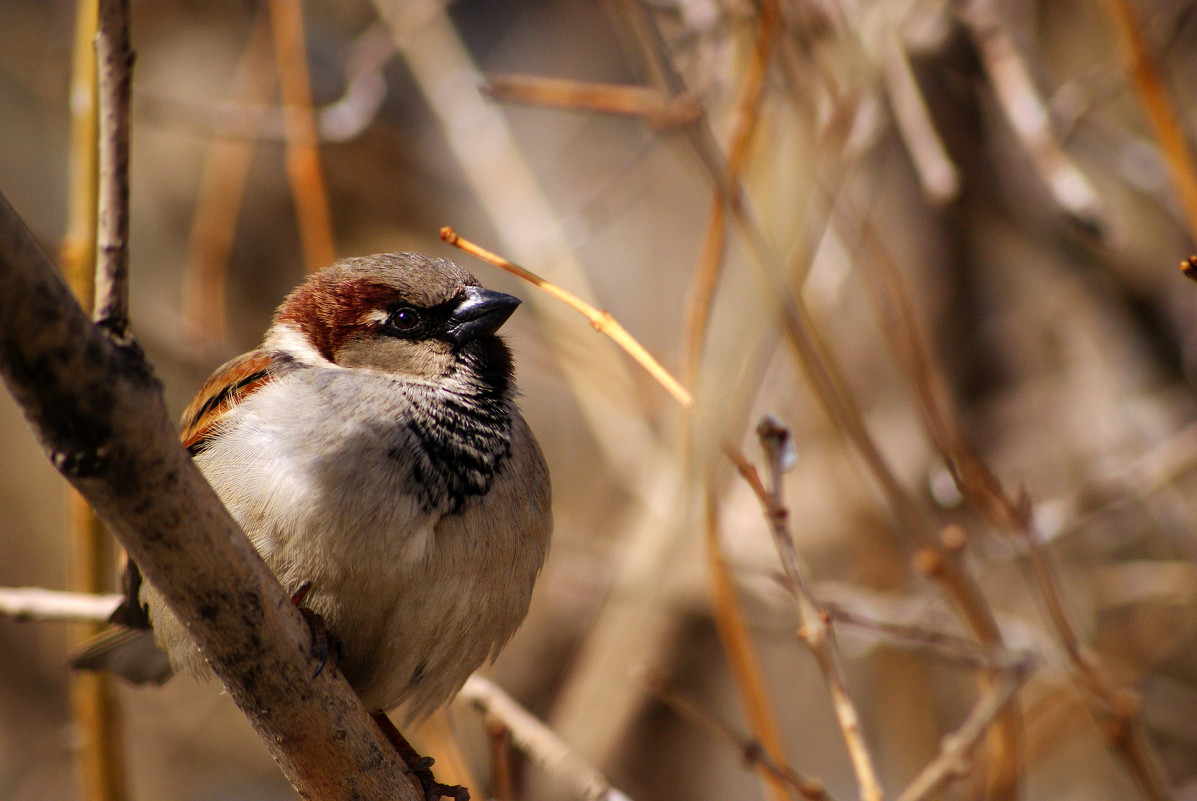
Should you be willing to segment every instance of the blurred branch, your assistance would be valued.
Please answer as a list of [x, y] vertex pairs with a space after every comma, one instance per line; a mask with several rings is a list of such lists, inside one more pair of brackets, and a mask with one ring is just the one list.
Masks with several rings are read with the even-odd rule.
[[999, 670], [996, 680], [986, 688], [982, 696], [961, 725], [953, 732], [942, 739], [939, 753], [911, 782], [903, 792], [897, 797], [896, 801], [919, 801], [933, 793], [944, 784], [959, 774], [966, 765], [969, 755], [1028, 676], [1033, 663], [1024, 657]]
[[160, 385], [136, 344], [88, 321], [56, 270], [5, 198], [0, 195], [0, 372], [54, 466], [86, 497], [190, 631], [209, 663], [301, 796], [310, 799], [417, 799], [418, 792], [396, 754], [338, 671], [326, 670], [314, 679], [308, 627], [181, 446], [162, 399]]
[[[709, 577], [712, 613], [719, 636], [750, 724], [765, 755], [777, 765], [785, 763], [785, 751], [769, 699], [759, 657], [751, 639], [719, 539], [717, 498], [714, 487], [708, 481], [704, 489], [705, 507], [705, 551]], [[779, 776], [759, 759], [749, 763], [757, 766], [770, 797], [775, 799], [789, 798]]]
[[879, 801], [884, 795], [868, 748], [861, 730], [859, 715], [847, 687], [846, 676], [834, 633], [828, 617], [811, 594], [798, 568], [797, 556], [788, 522], [789, 512], [783, 499], [782, 478], [792, 445], [789, 430], [767, 416], [756, 429], [766, 456], [765, 462], [769, 483], [763, 496], [758, 495], [783, 568], [786, 588], [798, 606], [801, 619], [800, 636], [810, 649], [823, 673], [856, 775], [861, 795], [865, 801]]
[[733, 191], [739, 175], [745, 165], [757, 127], [770, 58], [779, 28], [779, 12], [777, 0], [762, 0], [756, 25], [756, 34], [741, 85], [727, 145], [726, 167], [727, 183], [716, 182], [705, 229], [698, 264], [687, 301], [682, 360], [682, 378], [687, 385], [694, 386], [698, 375], [708, 321], [723, 262], [726, 242], [726, 210], [729, 192]]
[[1117, 29], [1127, 70], [1131, 73], [1139, 98], [1154, 132], [1180, 199], [1190, 240], [1197, 242], [1197, 168], [1188, 145], [1145, 39], [1136, 21], [1133, 9], [1126, 0], [1107, 0], [1106, 5]]
[[[314, 109], [318, 142], [345, 142], [357, 138], [375, 119], [387, 94], [387, 85], [382, 68], [396, 53], [384, 25], [376, 22], [366, 28], [349, 46], [345, 60], [344, 91], [336, 100]], [[246, 98], [211, 104], [157, 94], [141, 88], [134, 94], [134, 107], [138, 119], [160, 125], [185, 128], [209, 136], [230, 140], [244, 140], [283, 143], [287, 142], [287, 111], [275, 105], [256, 105]]]
[[908, 54], [900, 36], [895, 33], [889, 36], [885, 46], [885, 54], [881, 72], [885, 82], [897, 129], [910, 156], [924, 194], [933, 205], [942, 206], [956, 198], [960, 188], [959, 174], [936, 130], [924, 97], [911, 66]]
[[763, 749], [761, 743], [742, 736], [731, 727], [686, 698], [658, 671], [648, 670], [642, 677], [658, 698], [680, 716], [722, 738], [738, 751], [745, 764], [753, 766], [796, 791], [799, 795], [812, 801], [833, 801], [833, 797], [827, 791], [820, 780], [803, 776], [783, 761], [778, 760]]
[[57, 621], [102, 623], [107, 621], [122, 599], [120, 594], [97, 594], [85, 592], [61, 592], [40, 588], [25, 587], [21, 588], [0, 588], [0, 615], [11, 617], [18, 621]]
[[[209, 143], [201, 176], [189, 240], [189, 256], [184, 276], [183, 309], [189, 334], [199, 340], [199, 352], [206, 352], [223, 343], [226, 335], [226, 291], [228, 262], [242, 205], [246, 178], [255, 148], [253, 141], [217, 136]], [[270, 55], [270, 33], [268, 12], [263, 5], [256, 13], [254, 23], [228, 91], [233, 102], [241, 102], [260, 97], [267, 92], [274, 79], [273, 72], [267, 69]]]
[[336, 259], [336, 253], [326, 187], [320, 163], [317, 132], [313, 111], [304, 33], [301, 0], [270, 0], [270, 12], [282, 104], [285, 112], [284, 127], [286, 134], [287, 170], [295, 203], [297, 220], [306, 269], [310, 273], [329, 265]]
[[962, 431], [945, 383], [925, 341], [893, 258], [865, 214], [851, 209], [846, 198], [839, 203], [838, 221], [846, 238], [862, 243], [858, 261], [870, 267], [864, 271], [897, 356], [914, 386], [920, 413], [930, 437], [945, 461], [962, 496], [993, 523], [1016, 536], [1026, 549], [1037, 596], [1073, 667], [1074, 674], [1098, 713], [1111, 723], [1110, 745], [1121, 758], [1148, 799], [1169, 799], [1172, 793], [1147, 741], [1134, 692], [1114, 685], [1097, 655], [1083, 645], [1067, 613], [1054, 566], [1035, 523], [1030, 499], [1025, 494], [1013, 498], [974, 451]]
[[654, 128], [671, 129], [691, 125], [702, 116], [702, 107], [692, 95], [669, 97], [660, 91], [638, 86], [582, 82], [564, 79], [527, 75], [496, 75], [488, 77], [487, 82], [480, 89], [484, 95], [501, 102], [513, 102], [585, 112], [603, 113], [644, 118]]
[[510, 742], [511, 736], [510, 730], [500, 718], [488, 715], [484, 721], [488, 742], [492, 768], [492, 789], [491, 796], [497, 801], [515, 801], [513, 773], [511, 758]]
[[111, 331], [118, 341], [128, 335], [128, 260], [130, 117], [132, 72], [134, 57], [129, 40], [129, 0], [100, 0], [96, 44], [99, 122], [98, 168], [99, 172], [97, 251], [94, 318], [99, 325]]
[[94, 306], [94, 283], [96, 264], [96, 233], [98, 220], [97, 161], [97, 102], [95, 38], [97, 25], [98, 8], [95, 0], [78, 0], [70, 91], [71, 139], [68, 157], [68, 198], [67, 227], [60, 250], [62, 266], [81, 306], [90, 313]]
[[554, 775], [567, 780], [578, 797], [590, 801], [629, 801], [629, 797], [614, 787], [595, 769], [581, 760], [559, 736], [490, 681], [474, 674], [466, 682], [459, 694], [459, 698], [474, 707], [488, 717], [501, 721], [510, 734], [512, 743], [535, 763]]
[[1108, 228], [1100, 202], [1085, 176], [1063, 150], [1053, 135], [1046, 105], [1034, 84], [1029, 69], [992, 0], [967, 0], [958, 6], [959, 14], [972, 35], [981, 61], [1003, 112], [1037, 172], [1057, 203], [1069, 217], [1087, 231], [1100, 235]]
[[[900, 483], [864, 423], [863, 415], [841, 374], [840, 369], [823, 342], [800, 292], [792, 290], [783, 276], [781, 259], [749, 210], [739, 181], [729, 176], [709, 125], [700, 125], [686, 134], [714, 186], [726, 186], [727, 207], [761, 281], [763, 293], [777, 315], [779, 326], [821, 406], [838, 430], [847, 438], [879, 484], [901, 533], [932, 558], [935, 569], [930, 574], [945, 590], [984, 645], [1001, 645], [1002, 636], [988, 603], [974, 579], [958, 556], [944, 550], [924, 512]], [[1013, 798], [1018, 792], [1021, 769], [1021, 724], [1016, 704], [1009, 703], [992, 732], [990, 788], [997, 798]], [[641, 43], [646, 60], [659, 80], [673, 91], [684, 91], [685, 85], [667, 57], [660, 33], [648, 18], [645, 9], [630, 0], [612, 0], [620, 5]], [[725, 445], [725, 450], [751, 485], [751, 464]]]
[[986, 648], [971, 639], [924, 627], [871, 617], [843, 605], [823, 600], [822, 608], [832, 621], [868, 631], [891, 642], [910, 647], [932, 650], [953, 661], [987, 669], [1001, 669], [1002, 664], [1029, 662], [1033, 659], [1030, 653], [1004, 648]]

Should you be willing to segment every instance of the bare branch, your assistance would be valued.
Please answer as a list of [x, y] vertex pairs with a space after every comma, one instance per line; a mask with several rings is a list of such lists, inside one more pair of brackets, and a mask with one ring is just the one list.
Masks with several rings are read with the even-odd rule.
[[98, 95], [100, 143], [98, 156], [99, 182], [95, 320], [120, 338], [128, 334], [128, 258], [130, 119], [133, 54], [129, 42], [129, 0], [100, 0], [96, 47], [99, 91]]
[[971, 31], [982, 63], [1002, 110], [1039, 175], [1062, 210], [1073, 220], [1087, 230], [1099, 235], [1107, 228], [1105, 214], [1099, 199], [1085, 176], [1062, 148], [1052, 132], [1047, 107], [1032, 78], [1029, 68], [1019, 52], [1008, 29], [991, 0], [970, 0], [960, 5], [960, 15]]
[[860, 788], [861, 797], [867, 801], [879, 801], [884, 795], [877, 775], [872, 756], [864, 739], [856, 706], [848, 691], [845, 672], [832, 627], [826, 614], [810, 592], [799, 570], [793, 539], [788, 526], [788, 511], [782, 497], [782, 476], [790, 432], [771, 418], [764, 418], [756, 430], [765, 451], [769, 484], [767, 495], [760, 499], [783, 567], [786, 587], [797, 603], [802, 620], [800, 635], [811, 650], [824, 676]]
[[494, 75], [481, 88], [482, 93], [498, 101], [513, 102], [581, 111], [640, 117], [656, 128], [672, 129], [691, 125], [701, 117], [703, 110], [696, 98], [690, 95], [670, 97], [661, 91], [639, 86], [580, 82], [571, 80], [528, 75]]
[[679, 715], [717, 734], [730, 743], [739, 751], [745, 763], [758, 766], [770, 775], [784, 782], [805, 798], [815, 801], [833, 801], [833, 797], [827, 792], [821, 781], [800, 775], [791, 766], [777, 760], [764, 751], [761, 743], [742, 736], [725, 723], [691, 702], [668, 683], [665, 677], [650, 670], [643, 677], [657, 696]]
[[1182, 205], [1184, 217], [1190, 237], [1197, 238], [1197, 166], [1189, 149], [1185, 131], [1178, 123], [1174, 105], [1169, 97], [1145, 38], [1140, 29], [1131, 5], [1125, 0], [1107, 0], [1107, 7], [1118, 31], [1127, 71], [1131, 74], [1142, 105], [1150, 123]]
[[630, 801], [628, 796], [614, 787], [594, 768], [586, 763], [550, 729], [494, 684], [475, 674], [469, 678], [458, 696], [488, 717], [499, 720], [507, 728], [512, 743], [521, 750], [534, 762], [554, 775], [568, 780], [579, 797], [592, 801]]
[[287, 172], [293, 195], [306, 269], [310, 273], [331, 264], [336, 254], [326, 186], [321, 166], [318, 144], [319, 139], [313, 109], [304, 34], [302, 4], [297, 0], [270, 0], [270, 13], [282, 103], [285, 109], [286, 155]]
[[994, 683], [989, 686], [960, 727], [942, 739], [939, 754], [924, 767], [906, 789], [898, 796], [897, 801], [919, 801], [932, 793], [956, 774], [985, 734], [1030, 673], [1034, 661], [1024, 656], [1007, 666]]

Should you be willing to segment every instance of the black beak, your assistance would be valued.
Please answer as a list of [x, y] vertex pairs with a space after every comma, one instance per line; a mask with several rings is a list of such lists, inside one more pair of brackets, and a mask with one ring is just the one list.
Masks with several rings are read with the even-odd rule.
[[471, 286], [466, 288], [462, 299], [449, 318], [449, 326], [446, 332], [449, 339], [458, 345], [481, 336], [495, 333], [510, 316], [521, 302], [518, 298], [499, 292]]

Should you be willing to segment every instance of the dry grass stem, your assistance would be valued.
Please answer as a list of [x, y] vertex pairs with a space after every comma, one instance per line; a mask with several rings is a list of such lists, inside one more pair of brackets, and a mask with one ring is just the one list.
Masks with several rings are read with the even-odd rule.
[[270, 13], [287, 140], [287, 170], [295, 203], [298, 226], [307, 270], [313, 272], [330, 264], [337, 258], [325, 184], [320, 162], [318, 143], [319, 139], [313, 111], [304, 35], [302, 6], [299, 0], [270, 0]]
[[481, 87], [483, 94], [497, 101], [512, 102], [577, 111], [640, 117], [656, 128], [668, 130], [692, 125], [702, 116], [703, 109], [696, 99], [688, 95], [671, 97], [658, 90], [637, 86], [583, 82], [565, 79], [526, 75], [495, 75], [488, 77], [486, 84]]
[[668, 681], [663, 672], [652, 670], [642, 672], [642, 678], [657, 698], [686, 720], [726, 741], [739, 753], [744, 763], [771, 777], [810, 801], [834, 801], [820, 780], [803, 776], [784, 761], [777, 759], [766, 751], [760, 742], [743, 736], [726, 723], [688, 699]]
[[70, 89], [71, 136], [68, 157], [67, 227], [60, 249], [61, 265], [82, 307], [90, 312], [94, 307], [94, 281], [96, 265], [96, 234], [98, 222], [98, 180], [96, 55], [94, 43], [98, 20], [98, 6], [91, 0], [77, 0]]
[[614, 787], [595, 769], [581, 760], [559, 736], [490, 681], [478, 675], [469, 677], [458, 697], [488, 717], [499, 720], [509, 731], [512, 744], [519, 748], [531, 761], [555, 776], [565, 779], [579, 798], [589, 801], [630, 801], [628, 796]]

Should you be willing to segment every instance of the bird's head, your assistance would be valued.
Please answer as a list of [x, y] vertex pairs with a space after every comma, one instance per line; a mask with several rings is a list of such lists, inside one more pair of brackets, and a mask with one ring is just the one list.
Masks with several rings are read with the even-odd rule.
[[431, 384], [457, 380], [480, 380], [488, 389], [504, 391], [510, 379], [512, 364], [510, 352], [496, 333], [521, 302], [515, 297], [481, 287], [471, 274], [456, 263], [416, 253], [391, 253], [345, 259], [312, 275], [288, 296], [276, 313], [267, 342], [301, 361], [375, 370]]

